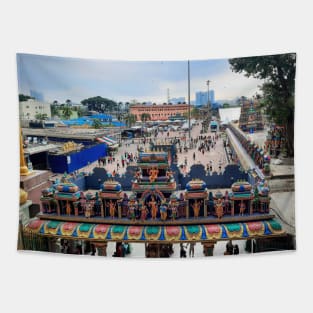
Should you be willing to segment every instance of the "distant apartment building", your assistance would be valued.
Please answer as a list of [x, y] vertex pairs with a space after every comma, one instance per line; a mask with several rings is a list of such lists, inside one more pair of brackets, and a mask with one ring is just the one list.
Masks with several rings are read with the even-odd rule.
[[28, 101], [23, 101], [19, 102], [19, 111], [20, 119], [23, 120], [35, 120], [37, 114], [46, 114], [48, 118], [51, 118], [51, 111], [50, 104], [45, 102], [38, 101], [33, 99], [29, 99]]
[[187, 104], [172, 104], [152, 105], [148, 105], [138, 104], [136, 105], [132, 105], [130, 108], [130, 113], [136, 116], [137, 121], [141, 121], [141, 116], [144, 112], [145, 113], [150, 115], [152, 121], [161, 120], [166, 120], [170, 118], [168, 117], [174, 116], [179, 114], [179, 115], [183, 116], [183, 115], [188, 113], [189, 105]]
[[[195, 101], [196, 106], [203, 106], [208, 104], [208, 93], [206, 90], [205, 92], [199, 91], [200, 92], [196, 92], [195, 95], [196, 100]], [[215, 101], [215, 95], [214, 90], [211, 90], [209, 91], [210, 103], [214, 103]]]
[[185, 102], [185, 97], [176, 97], [178, 98], [173, 98], [169, 99], [169, 102], [173, 104], [176, 104], [181, 103], [181, 104]]

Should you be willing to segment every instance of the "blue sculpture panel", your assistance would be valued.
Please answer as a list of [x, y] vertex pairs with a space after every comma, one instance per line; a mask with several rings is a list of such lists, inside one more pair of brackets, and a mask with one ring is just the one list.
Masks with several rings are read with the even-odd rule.
[[90, 174], [86, 176], [86, 189], [100, 189], [100, 185], [104, 183], [103, 182], [109, 179], [109, 177], [106, 170], [104, 168], [96, 167], [95, 169], [94, 167], [93, 173]]
[[177, 184], [181, 186], [180, 189], [185, 189], [188, 182], [194, 178], [198, 178], [204, 181], [207, 185], [207, 189], [222, 188], [230, 188], [233, 183], [239, 180], [248, 180], [248, 174], [240, 170], [240, 167], [237, 165], [230, 165], [226, 166], [224, 172], [220, 174], [214, 171], [212, 174], [206, 174], [205, 167], [197, 164], [192, 166], [190, 172], [185, 176], [182, 175], [177, 167], [177, 166], [172, 168], [175, 179], [177, 176]]

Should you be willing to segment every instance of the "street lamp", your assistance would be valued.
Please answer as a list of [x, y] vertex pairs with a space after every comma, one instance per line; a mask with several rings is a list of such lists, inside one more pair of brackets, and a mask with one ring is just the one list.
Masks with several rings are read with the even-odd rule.
[[208, 88], [208, 103], [207, 101], [208, 112], [210, 109], [210, 105], [209, 90], [209, 85], [211, 81], [209, 80], [206, 81]]
[[188, 125], [189, 129], [189, 141], [191, 141], [191, 111], [190, 94], [190, 62], [188, 59], [188, 115], [189, 121]]

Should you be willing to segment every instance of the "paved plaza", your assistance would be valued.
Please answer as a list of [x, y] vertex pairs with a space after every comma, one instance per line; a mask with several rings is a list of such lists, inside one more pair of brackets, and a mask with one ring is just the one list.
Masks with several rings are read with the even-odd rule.
[[[213, 171], [219, 172], [219, 165], [221, 165], [222, 172], [227, 164], [228, 164], [227, 159], [223, 145], [223, 140], [221, 137], [221, 132], [218, 132], [218, 138], [214, 147], [207, 151], [201, 152], [197, 150], [201, 142], [199, 142], [191, 148], [186, 151], [182, 148], [185, 146], [190, 147], [189, 138], [189, 131], [171, 131], [167, 132], [159, 132], [157, 137], [150, 137], [154, 142], [161, 143], [166, 143], [175, 138], [179, 138], [181, 142], [182, 152], [177, 148], [178, 165], [184, 165], [187, 158], [187, 165], [183, 170], [183, 175], [190, 171], [190, 167], [194, 164], [202, 164], [206, 167], [211, 162]], [[121, 158], [125, 153], [131, 153], [134, 155], [138, 155], [138, 148], [142, 147], [145, 150], [149, 150], [149, 146], [148, 139], [144, 145], [141, 139], [137, 138], [133, 140], [130, 139], [122, 141], [122, 146], [114, 154], [115, 160], [112, 164], [107, 162], [105, 166], [101, 165], [101, 167], [104, 167], [111, 175], [114, 170], [120, 174], [126, 173], [126, 166], [122, 168]], [[201, 126], [201, 122], [200, 124], [194, 126], [191, 131], [191, 138], [196, 139], [200, 136]], [[96, 161], [81, 169], [80, 171], [92, 172], [94, 168], [99, 166], [98, 161]], [[201, 136], [207, 136], [215, 137], [216, 133], [207, 132]], [[195, 160], [193, 160], [193, 155], [195, 152]], [[119, 163], [119, 169], [117, 169], [117, 163]], [[134, 163], [129, 165], [135, 165], [135, 161]]]

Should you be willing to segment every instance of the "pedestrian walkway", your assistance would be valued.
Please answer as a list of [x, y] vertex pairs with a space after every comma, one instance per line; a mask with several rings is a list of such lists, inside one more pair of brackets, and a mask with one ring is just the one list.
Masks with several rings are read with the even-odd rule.
[[[219, 166], [221, 166], [221, 170], [222, 172], [228, 163], [220, 132], [218, 132], [218, 138], [214, 147], [203, 153], [198, 151], [199, 143], [185, 153], [183, 148], [181, 154], [178, 149], [177, 153], [178, 161], [178, 165], [185, 164], [185, 159], [187, 159], [187, 165], [185, 169], [184, 174], [190, 171], [190, 167], [194, 164], [202, 164], [206, 167], [210, 162], [212, 165], [212, 171], [219, 172]], [[114, 159], [116, 160], [111, 163], [106, 162], [106, 165], [100, 164], [100, 167], [104, 167], [108, 173], [112, 174], [114, 171], [120, 175], [126, 173], [126, 166], [122, 167], [121, 157], [126, 153], [124, 152], [138, 156], [138, 148], [140, 147], [147, 151], [150, 147], [149, 142], [150, 138], [147, 138], [144, 145], [141, 138], [129, 139], [122, 142], [122, 146], [118, 150], [113, 152]], [[182, 146], [190, 147], [188, 132], [183, 131], [171, 131], [167, 132], [158, 132], [157, 137], [150, 137], [154, 141], [168, 143], [175, 138], [179, 138]], [[84, 172], [91, 173], [95, 167], [99, 167], [98, 161], [91, 163], [79, 170], [79, 172]], [[191, 138], [196, 139], [200, 136], [201, 127], [200, 122], [199, 125], [194, 126], [191, 131]], [[212, 138], [217, 134], [215, 133], [208, 132], [201, 135], [206, 137], [211, 136]], [[195, 160], [193, 160], [193, 155], [195, 152]], [[135, 165], [136, 161], [131, 164], [128, 165]], [[119, 163], [119, 168], [117, 168], [117, 163]]]

